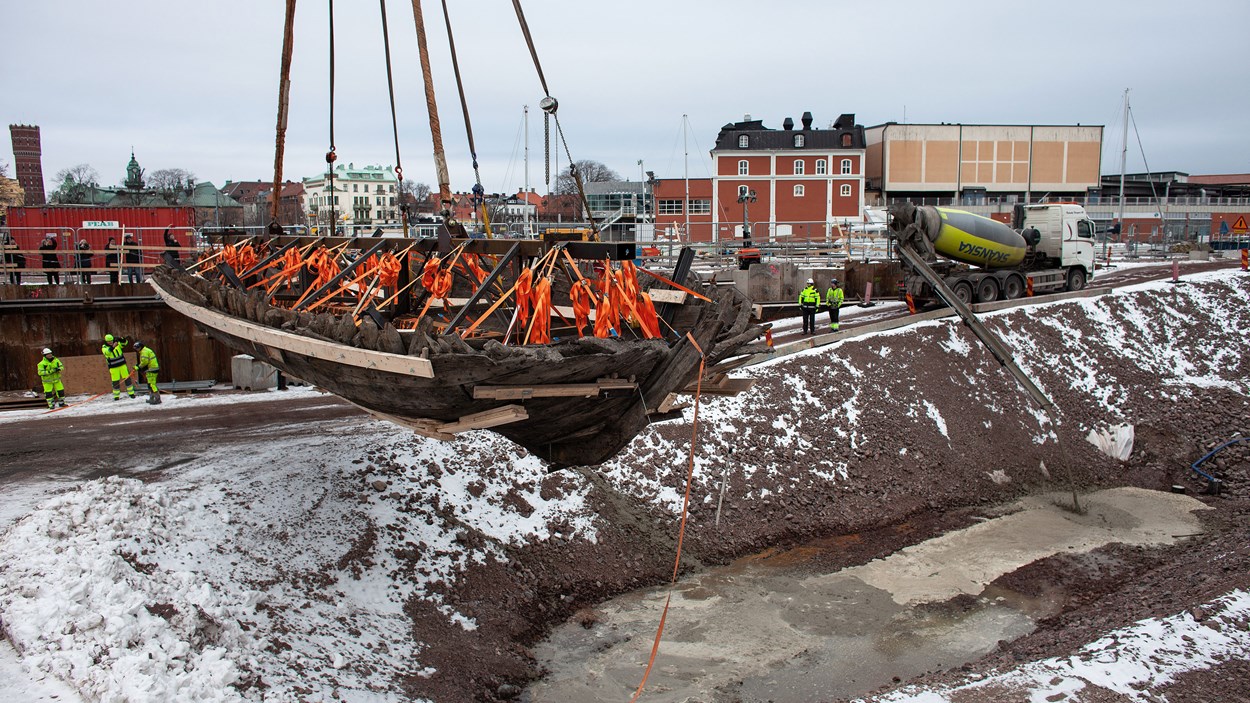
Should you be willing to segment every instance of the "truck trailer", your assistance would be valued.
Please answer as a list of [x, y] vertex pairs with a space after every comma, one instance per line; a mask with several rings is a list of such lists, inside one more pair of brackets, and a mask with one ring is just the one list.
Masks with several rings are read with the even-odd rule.
[[[1081, 205], [1066, 203], [1018, 205], [1014, 208], [1011, 225], [959, 209], [902, 203], [891, 208], [890, 228], [898, 246], [908, 248], [922, 257], [962, 302], [967, 303], [1015, 299], [1038, 293], [1083, 289], [1093, 275], [1095, 250], [1094, 225]], [[905, 263], [900, 293], [919, 305], [941, 300], [926, 280]]]

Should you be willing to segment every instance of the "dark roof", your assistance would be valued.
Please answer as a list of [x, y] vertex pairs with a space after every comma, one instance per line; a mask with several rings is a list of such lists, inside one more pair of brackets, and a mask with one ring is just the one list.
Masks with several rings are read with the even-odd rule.
[[[765, 128], [762, 120], [746, 120], [724, 125], [718, 134], [712, 151], [733, 151], [744, 150], [738, 146], [739, 137], [744, 134], [749, 137], [747, 150], [777, 150], [864, 149], [866, 145], [863, 126], [855, 123], [855, 115], [851, 113], [840, 115], [829, 129], [812, 128], [812, 117], [810, 113], [803, 113], [801, 128], [795, 130], [792, 118], [787, 117], [783, 123], [783, 130]], [[794, 147], [794, 135], [804, 135], [804, 147]], [[843, 147], [842, 141], [844, 134], [851, 134], [851, 146]]]
[[[268, 181], [228, 181], [221, 189], [222, 193], [240, 202], [255, 202], [259, 194], [273, 190], [273, 180]], [[297, 185], [294, 181], [283, 181], [284, 188], [290, 186]], [[287, 197], [285, 191], [283, 196]]]

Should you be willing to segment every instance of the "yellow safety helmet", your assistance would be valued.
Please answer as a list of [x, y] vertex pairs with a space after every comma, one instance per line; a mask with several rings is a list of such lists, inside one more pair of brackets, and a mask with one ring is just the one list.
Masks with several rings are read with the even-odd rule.
[[115, 340], [114, 339], [113, 335], [107, 333], [104, 337], [104, 341], [107, 343], [111, 343]]

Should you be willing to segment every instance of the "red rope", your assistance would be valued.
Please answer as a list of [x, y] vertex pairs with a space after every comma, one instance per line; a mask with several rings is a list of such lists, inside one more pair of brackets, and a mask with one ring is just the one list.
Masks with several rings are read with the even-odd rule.
[[643, 678], [629, 703], [635, 703], [641, 694], [652, 670], [661, 640], [671, 600], [672, 588], [676, 583], [679, 570], [684, 534], [686, 528], [691, 486], [694, 468], [695, 448], [697, 444], [698, 416], [700, 404], [701, 382], [705, 369], [705, 358], [703, 350], [691, 334], [687, 332], [686, 337], [700, 354], [700, 364], [694, 403], [694, 413], [686, 481], [675, 561], [668, 594], [654, 640], [649, 660]]

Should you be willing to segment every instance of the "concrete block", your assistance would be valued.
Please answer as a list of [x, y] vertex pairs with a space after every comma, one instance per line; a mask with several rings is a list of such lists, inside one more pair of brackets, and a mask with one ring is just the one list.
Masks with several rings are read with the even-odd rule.
[[272, 366], [249, 355], [234, 355], [231, 360], [232, 380], [232, 386], [247, 390], [263, 390], [277, 387], [277, 369]]

